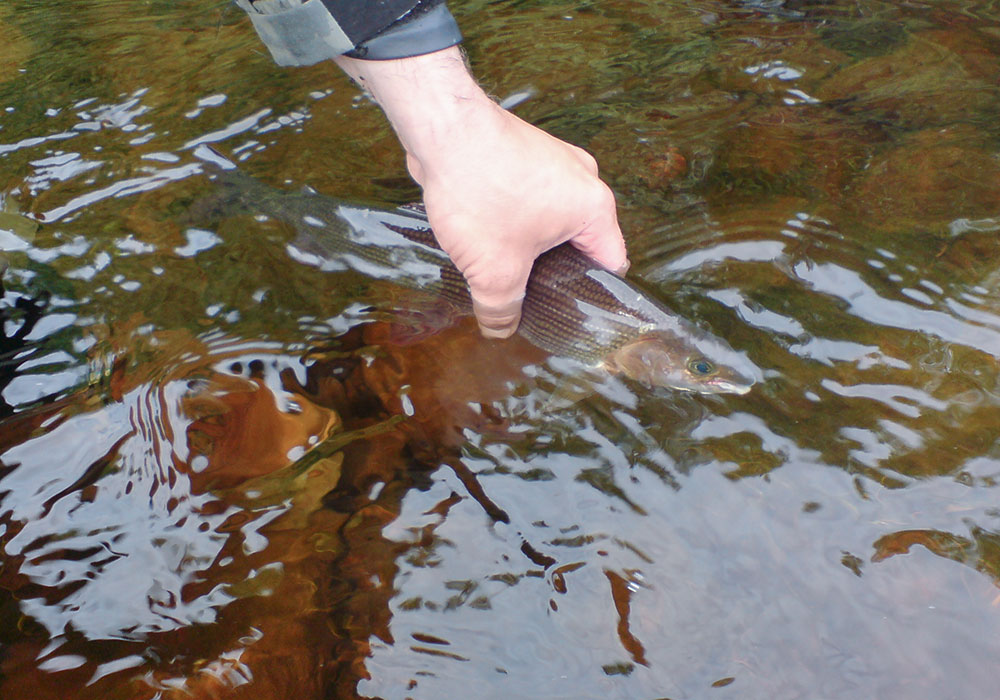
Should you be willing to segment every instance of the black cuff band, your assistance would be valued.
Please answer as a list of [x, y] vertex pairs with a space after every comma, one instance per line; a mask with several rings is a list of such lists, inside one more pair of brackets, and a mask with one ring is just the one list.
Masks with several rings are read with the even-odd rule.
[[440, 3], [426, 10], [418, 8], [374, 37], [357, 45], [355, 49], [344, 54], [349, 57], [367, 60], [384, 60], [404, 58], [435, 52], [461, 43], [462, 37], [459, 27], [444, 3]]

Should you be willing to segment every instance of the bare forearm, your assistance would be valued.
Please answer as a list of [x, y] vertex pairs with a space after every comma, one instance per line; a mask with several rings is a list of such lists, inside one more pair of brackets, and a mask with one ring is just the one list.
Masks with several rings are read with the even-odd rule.
[[459, 47], [452, 47], [433, 53], [404, 59], [380, 61], [359, 60], [341, 56], [334, 61], [372, 96], [385, 113], [407, 153], [420, 161], [433, 161], [433, 154], [440, 154], [455, 142], [468, 129], [498, 128], [503, 120], [503, 110], [484, 93], [469, 71]]

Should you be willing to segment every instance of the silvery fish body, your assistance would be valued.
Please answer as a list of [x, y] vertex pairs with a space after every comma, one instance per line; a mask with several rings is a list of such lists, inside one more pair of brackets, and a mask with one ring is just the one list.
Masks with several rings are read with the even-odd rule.
[[[643, 384], [704, 393], [747, 393], [760, 373], [754, 364], [722, 340], [694, 326], [625, 279], [602, 268], [569, 244], [563, 244], [538, 257], [529, 279], [518, 333], [544, 351], [624, 374]], [[458, 308], [471, 313], [471, 300], [464, 278], [437, 244], [424, 213], [418, 206], [387, 210], [352, 205], [311, 191], [287, 192], [268, 187], [232, 169], [217, 176], [225, 208], [267, 216], [293, 226], [298, 235], [288, 248], [295, 260], [329, 270], [351, 269], [363, 274], [437, 294]]]

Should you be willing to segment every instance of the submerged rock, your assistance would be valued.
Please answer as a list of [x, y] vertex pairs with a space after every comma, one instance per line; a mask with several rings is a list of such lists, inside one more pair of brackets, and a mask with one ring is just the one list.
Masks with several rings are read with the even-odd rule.
[[941, 228], [959, 218], [979, 218], [993, 216], [1000, 210], [1000, 158], [973, 129], [929, 129], [912, 134], [897, 146], [875, 157], [854, 186], [849, 207], [875, 227], [885, 230], [903, 230]]
[[706, 177], [706, 184], [710, 193], [719, 194], [735, 192], [755, 197], [768, 194], [839, 198], [844, 187], [886, 137], [878, 125], [843, 116], [819, 106], [782, 105], [754, 115], [730, 131], [725, 142], [718, 149], [715, 160]]
[[907, 41], [907, 32], [902, 22], [895, 22], [878, 19], [862, 19], [856, 22], [842, 21], [820, 29], [819, 36], [825, 45], [856, 58], [863, 58], [886, 55]]
[[[995, 88], [995, 70], [984, 72], [981, 60], [971, 60], [976, 51], [963, 47], [961, 55], [952, 48], [954, 42], [938, 43], [942, 35], [936, 33], [913, 35], [910, 41], [889, 54], [863, 59], [836, 72], [818, 86], [815, 97], [848, 113], [884, 122], [896, 129], [913, 130], [979, 119], [986, 121], [993, 120], [1000, 103]], [[984, 40], [979, 40], [979, 47], [985, 48]]]

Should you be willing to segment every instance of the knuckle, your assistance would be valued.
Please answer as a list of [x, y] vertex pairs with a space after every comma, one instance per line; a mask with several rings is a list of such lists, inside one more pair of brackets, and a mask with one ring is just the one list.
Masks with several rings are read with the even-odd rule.
[[597, 176], [599, 169], [597, 161], [590, 153], [583, 149], [577, 147], [577, 155], [579, 159], [584, 166], [592, 175]]
[[602, 181], [595, 196], [595, 200], [599, 206], [609, 209], [614, 209], [616, 206], [616, 199], [614, 193], [608, 185]]

